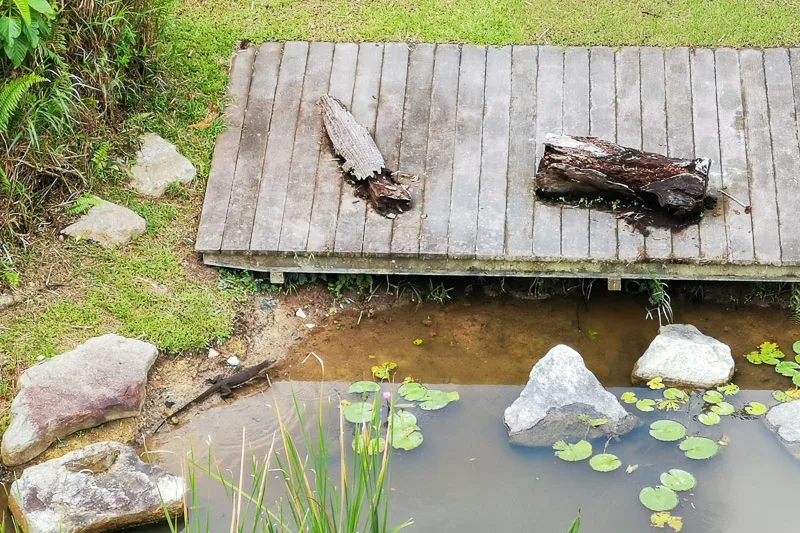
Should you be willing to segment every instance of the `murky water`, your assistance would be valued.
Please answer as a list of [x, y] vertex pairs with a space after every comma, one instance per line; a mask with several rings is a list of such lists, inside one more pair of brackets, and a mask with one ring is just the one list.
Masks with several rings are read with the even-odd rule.
[[[419, 307], [409, 306], [376, 313], [373, 318], [353, 316], [338, 317], [321, 324], [294, 347], [282, 368], [282, 379], [325, 381], [371, 379], [370, 366], [387, 361], [397, 362], [399, 380], [408, 375], [431, 382], [467, 384], [524, 384], [533, 364], [555, 344], [567, 344], [582, 353], [588, 367], [605, 386], [629, 386], [632, 368], [658, 331], [658, 321], [645, 320], [645, 298], [622, 293], [609, 293], [596, 288], [587, 305], [582, 298], [555, 298], [547, 300], [523, 300], [509, 297], [491, 298], [480, 296], [459, 299], [445, 306], [428, 303]], [[676, 301], [673, 305], [676, 323], [688, 323], [730, 345], [737, 364], [736, 382], [744, 389], [773, 389], [786, 386], [786, 379], [748, 364], [743, 356], [765, 341], [777, 342], [787, 351], [800, 336], [800, 324], [792, 321], [786, 310], [777, 308], [741, 307]], [[306, 357], [312, 351], [325, 361], [324, 374], [315, 359]], [[413, 345], [416, 338], [423, 341], [420, 346]]]
[[[800, 476], [800, 464], [783, 449], [759, 418], [725, 417], [721, 424], [709, 428], [692, 419], [703, 402], [691, 401], [691, 412], [643, 414], [632, 408], [646, 425], [607, 445], [608, 452], [619, 456], [624, 466], [613, 473], [595, 473], [586, 462], [563, 463], [548, 449], [529, 449], [509, 446], [502, 422], [502, 411], [518, 396], [521, 386], [441, 386], [445, 390], [458, 389], [462, 400], [436, 412], [415, 411], [425, 439], [421, 447], [410, 452], [396, 451], [392, 467], [391, 516], [395, 524], [412, 517], [415, 523], [405, 531], [479, 533], [490, 531], [517, 532], [564, 532], [579, 508], [584, 515], [583, 533], [648, 532], [650, 513], [637, 501], [641, 488], [658, 485], [660, 473], [676, 467], [692, 472], [699, 482], [693, 491], [680, 493], [681, 501], [673, 514], [684, 518], [684, 532], [727, 533], [751, 533], [755, 531], [789, 531], [795, 527], [790, 510], [796, 506], [796, 483]], [[256, 394], [232, 404], [203, 412], [185, 426], [159, 438], [160, 461], [177, 471], [192, 439], [199, 463], [205, 463], [207, 441], [229, 478], [238, 478], [243, 425], [246, 429], [247, 450], [262, 458], [266, 454], [278, 425], [272, 408], [277, 403], [296, 434], [299, 428], [291, 410], [291, 390], [312, 413], [318, 406], [319, 388], [313, 383], [276, 383], [272, 391]], [[716, 456], [703, 462], [687, 459], [674, 443], [661, 443], [648, 436], [647, 424], [664, 417], [681, 421], [689, 428], [689, 435], [700, 435], [727, 442]], [[231, 510], [228, 496], [219, 484], [200, 477], [198, 492], [202, 505], [212, 504], [210, 531], [227, 531]], [[346, 396], [347, 383], [327, 384], [324, 403], [330, 437], [334, 441], [337, 395]], [[738, 408], [753, 400], [774, 404], [768, 392], [744, 391], [730, 400]], [[280, 479], [272, 475], [268, 501], [276, 501], [282, 494]], [[332, 474], [336, 480], [337, 447], [333, 445]], [[658, 392], [636, 389], [640, 397], [655, 397]], [[640, 465], [631, 475], [624, 472], [628, 463]], [[594, 441], [596, 454], [604, 447], [605, 441]], [[611, 389], [618, 395], [628, 389]], [[153, 532], [167, 529], [149, 528]]]

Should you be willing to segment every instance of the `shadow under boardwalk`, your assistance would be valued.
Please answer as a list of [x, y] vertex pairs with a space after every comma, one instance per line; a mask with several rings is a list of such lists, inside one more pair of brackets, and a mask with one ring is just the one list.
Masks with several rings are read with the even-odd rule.
[[[207, 264], [266, 271], [634, 277], [648, 276], [689, 279], [800, 280], [800, 49], [743, 50], [525, 46], [479, 46], [444, 44], [287, 42], [266, 44], [238, 51], [232, 60], [226, 130], [217, 138], [196, 245]], [[554, 207], [535, 199], [532, 180], [547, 132], [595, 136], [632, 147], [684, 158], [711, 157], [710, 185], [751, 206], [751, 211], [726, 196], [700, 223], [679, 232], [655, 228], [647, 238], [611, 213], [589, 208]], [[414, 208], [392, 220], [373, 212], [345, 180], [323, 127], [317, 100], [327, 92], [342, 101], [374, 137], [389, 167], [419, 177], [409, 184]]]

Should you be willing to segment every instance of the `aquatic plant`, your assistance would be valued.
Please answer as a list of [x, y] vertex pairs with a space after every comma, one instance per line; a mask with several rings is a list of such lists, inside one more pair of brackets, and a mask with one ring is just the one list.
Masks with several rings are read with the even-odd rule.
[[668, 284], [660, 280], [651, 275], [647, 285], [649, 303], [654, 307], [647, 309], [646, 318], [652, 320], [654, 312], [657, 315], [660, 327], [666, 322], [668, 324], [673, 322], [673, 312], [671, 304], [671, 298], [667, 292]]
[[556, 456], [564, 461], [573, 462], [581, 461], [589, 458], [593, 454], [592, 444], [584, 439], [574, 444], [569, 444], [564, 441], [559, 441], [554, 444], [553, 447]]
[[722, 392], [726, 396], [732, 396], [737, 394], [740, 390], [739, 386], [731, 383], [731, 384], [722, 385], [717, 387], [717, 391]]
[[655, 401], [651, 399], [644, 399], [636, 401], [636, 408], [643, 412], [651, 412], [655, 410]]
[[671, 469], [670, 471], [661, 474], [660, 479], [662, 485], [674, 491], [688, 491], [694, 488], [696, 484], [696, 479], [692, 474], [684, 470], [678, 469]]
[[574, 520], [570, 528], [567, 533], [580, 533], [581, 522], [582, 518], [580, 512], [580, 510], [578, 515]]
[[660, 485], [656, 487], [647, 487], [641, 490], [639, 497], [640, 502], [647, 508], [654, 512], [670, 511], [678, 505], [678, 497], [675, 491], [667, 487]]
[[653, 378], [646, 383], [649, 388], [654, 390], [659, 389], [661, 389], [665, 388], [662, 377], [658, 376]]
[[671, 420], [661, 420], [651, 423], [649, 433], [655, 439], [666, 442], [672, 442], [677, 441], [685, 437], [686, 433], [686, 427], [679, 423]]
[[777, 365], [785, 356], [776, 343], [765, 342], [759, 345], [759, 350], [752, 352], [746, 356], [747, 360], [753, 364], [760, 365], [760, 364]]
[[721, 419], [717, 413], [711, 411], [706, 413], [701, 413], [698, 417], [698, 421], [707, 426], [712, 426], [720, 423]]
[[585, 423], [590, 427], [599, 427], [608, 423], [609, 419], [605, 417], [593, 419], [588, 415], [582, 414], [577, 418], [581, 421]]
[[744, 409], [746, 413], [752, 415], [757, 416], [765, 414], [767, 411], [767, 407], [763, 404], [759, 402], [753, 401], [748, 404]]
[[665, 528], [665, 526], [669, 526], [676, 533], [681, 531], [683, 526], [682, 517], [673, 516], [670, 512], [659, 512], [651, 514], [651, 525], [656, 528]]
[[625, 403], [629, 404], [633, 404], [637, 402], [639, 400], [634, 392], [626, 392], [622, 394], [620, 399]]
[[361, 393], [378, 392], [380, 389], [380, 384], [370, 381], [359, 381], [350, 385], [347, 393]]
[[736, 411], [733, 405], [727, 402], [722, 401], [715, 405], [711, 405], [711, 411], [715, 413], [720, 416], [727, 416], [732, 414]]
[[774, 391], [772, 394], [773, 398], [778, 401], [784, 403], [800, 399], [800, 389], [796, 388], [785, 391]]
[[684, 451], [687, 458], [697, 460], [703, 460], [713, 457], [717, 453], [719, 448], [716, 442], [710, 439], [703, 437], [687, 437], [679, 446], [680, 450]]
[[393, 362], [385, 362], [380, 365], [372, 366], [371, 370], [374, 377], [381, 380], [389, 380], [393, 371], [397, 368], [397, 364]]
[[703, 400], [708, 403], [713, 404], [718, 404], [724, 400], [723, 394], [717, 391], [707, 391], [703, 396]]
[[613, 454], [604, 453], [592, 456], [589, 462], [592, 469], [599, 472], [610, 472], [616, 470], [621, 466], [621, 462], [617, 456]]
[[341, 405], [342, 410], [347, 421], [352, 423], [359, 424], [370, 421], [374, 415], [374, 404], [370, 402], [364, 401], [352, 403], [346, 400], [342, 400]]

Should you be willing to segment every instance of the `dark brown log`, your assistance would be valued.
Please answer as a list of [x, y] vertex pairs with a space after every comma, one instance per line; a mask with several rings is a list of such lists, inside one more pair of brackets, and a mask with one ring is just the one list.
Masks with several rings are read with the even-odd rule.
[[325, 94], [320, 100], [325, 127], [336, 154], [343, 158], [342, 167], [358, 184], [360, 195], [368, 199], [379, 213], [386, 215], [407, 211], [410, 207], [411, 197], [406, 187], [394, 181], [390, 170], [385, 167], [385, 162], [376, 144], [366, 128], [357, 122], [351, 113], [336, 98]]
[[704, 208], [706, 201], [710, 160], [705, 158], [691, 160], [674, 158], [624, 147], [597, 138], [548, 135], [544, 155], [541, 159], [535, 179], [535, 190], [540, 197], [570, 200], [586, 199], [620, 200], [639, 203], [684, 221], [699, 218]]

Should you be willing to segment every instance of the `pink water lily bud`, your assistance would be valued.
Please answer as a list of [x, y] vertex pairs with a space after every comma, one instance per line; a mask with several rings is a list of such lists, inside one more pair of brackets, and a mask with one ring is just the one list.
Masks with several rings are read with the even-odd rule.
[[383, 393], [383, 398], [388, 401], [389, 400], [390, 400], [392, 395], [391, 392], [387, 391], [386, 391], [384, 392]]

